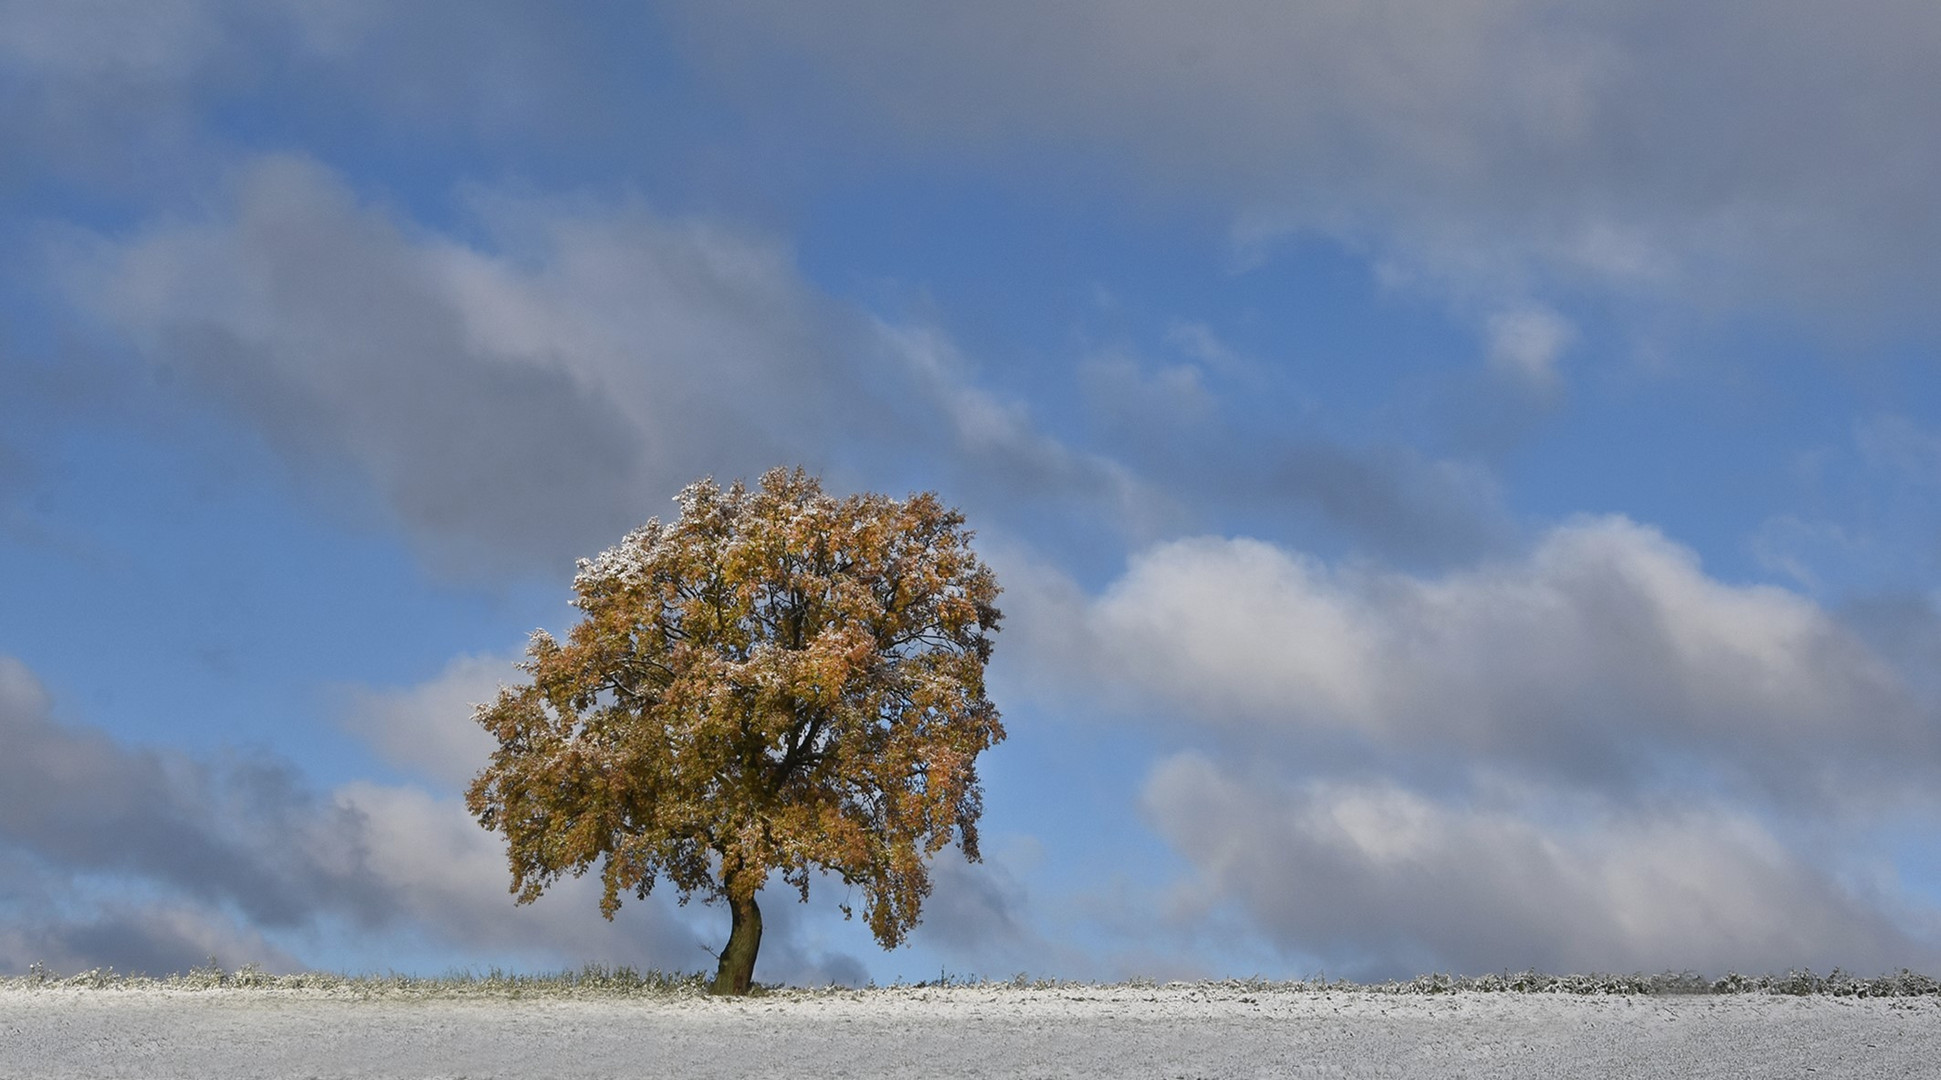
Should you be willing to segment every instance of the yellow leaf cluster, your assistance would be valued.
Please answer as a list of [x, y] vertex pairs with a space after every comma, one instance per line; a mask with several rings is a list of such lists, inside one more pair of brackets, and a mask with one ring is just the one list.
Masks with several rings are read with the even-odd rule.
[[601, 866], [603, 912], [610, 918], [627, 892], [643, 898], [663, 876], [687, 898], [750, 897], [775, 872], [807, 898], [812, 869], [831, 872], [864, 895], [868, 926], [885, 948], [898, 944], [916, 923], [930, 884], [926, 861], [955, 837], [975, 860], [981, 799], [976, 756], [1004, 737], [998, 712], [985, 695], [983, 675], [999, 620], [996, 577], [975, 557], [962, 516], [926, 492], [901, 501], [873, 493], [834, 499], [800, 468], [767, 472], [756, 489], [702, 481], [683, 489], [673, 521], [651, 521], [596, 558], [582, 561], [573, 585], [582, 619], [563, 643], [538, 631], [523, 666], [531, 682], [507, 689], [476, 713], [499, 747], [468, 790], [468, 806], [486, 828], [504, 833], [517, 900], [528, 903], [561, 877]]

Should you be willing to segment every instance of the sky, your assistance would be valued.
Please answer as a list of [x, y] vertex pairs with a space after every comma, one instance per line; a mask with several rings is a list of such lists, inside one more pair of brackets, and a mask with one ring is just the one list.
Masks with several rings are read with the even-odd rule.
[[510, 682], [530, 633], [570, 629], [573, 568], [671, 504], [684, 484], [801, 463], [834, 491], [935, 492], [962, 511], [1006, 593], [989, 685], [1010, 737], [984, 756], [983, 862], [939, 855], [922, 926], [895, 952], [840, 915], [841, 882], [766, 890], [759, 980], [810, 983], [970, 978], [1398, 977], [1428, 971], [1941, 971], [1941, 212], [1941, 8], [1924, 0], [1560, 3], [1543, 0], [788, 2], [547, 3], [342, 0], [0, 0], [0, 670], [0, 969], [175, 971], [199, 964], [423, 973], [606, 965], [711, 970], [728, 913], [660, 891], [603, 921], [591, 879], [516, 907], [500, 839], [466, 814], [461, 791], [492, 750], [470, 709]]

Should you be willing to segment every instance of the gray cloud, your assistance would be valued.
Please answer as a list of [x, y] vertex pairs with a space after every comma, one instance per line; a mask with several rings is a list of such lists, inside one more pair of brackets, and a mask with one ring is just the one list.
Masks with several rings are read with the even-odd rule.
[[641, 30], [637, 22], [606, 23], [507, 0], [398, 6], [355, 0], [167, 0], [58, 4], [0, 0], [0, 134], [15, 152], [0, 160], [0, 186], [44, 182], [48, 177], [137, 200], [202, 188], [220, 171], [226, 140], [211, 132], [206, 110], [241, 101], [257, 107], [270, 100], [292, 124], [326, 113], [333, 128], [354, 116], [370, 137], [495, 140], [513, 132], [545, 142], [589, 134], [624, 113], [614, 80], [623, 70], [601, 57], [606, 40]]
[[114, 172], [144, 161], [153, 167], [156, 146], [181, 140], [191, 127], [184, 110], [187, 85], [197, 67], [218, 45], [220, 33], [206, 16], [209, 5], [192, 0], [146, 4], [46, 5], [26, 0], [0, 0], [0, 102], [0, 135], [14, 151], [0, 160], [0, 191], [44, 180], [43, 171], [111, 183]]
[[[60, 237], [67, 299], [134, 344], [145, 358], [222, 397], [309, 473], [347, 463], [374, 484], [438, 569], [464, 576], [550, 567], [606, 544], [695, 476], [752, 474], [780, 461], [804, 461], [853, 486], [946, 482], [953, 497], [981, 519], [1058, 515], [1076, 530], [1146, 537], [1176, 532], [1213, 475], [1231, 472], [1230, 453], [1202, 445], [1188, 470], [1154, 469], [1169, 492], [1109, 457], [1048, 437], [1023, 405], [979, 388], [975, 364], [933, 326], [877, 322], [807, 286], [777, 243], [702, 219], [670, 219], [627, 201], [513, 198], [474, 188], [463, 231], [430, 232], [352, 192], [340, 176], [304, 158], [263, 158], [237, 165], [227, 149], [184, 146], [199, 161], [194, 216], [161, 218], [116, 239]], [[572, 83], [600, 68], [580, 20], [492, 6], [459, 19], [368, 4], [260, 6], [181, 0], [161, 32], [147, 33], [144, 13], [113, 8], [93, 23], [34, 4], [0, 8], [20, 31], [9, 55], [29, 86], [100, 90], [130, 79], [135, 100], [213, 99], [263, 77], [240, 58], [285, 56], [293, 95], [342, 82], [404, 122], [449, 124], [469, 110], [512, 118], [563, 95], [575, 105], [551, 112], [584, 122], [626, 94]], [[1465, 508], [1475, 471], [1392, 452], [1305, 446], [1291, 451], [1285, 487], [1382, 553], [1422, 558], [1428, 532], [1448, 538], [1436, 556], [1473, 554], [1493, 507]], [[1151, 385], [1095, 371], [1122, 412], [1174, 408], [1183, 389], [1203, 415], [1213, 404], [1178, 364]], [[1202, 331], [1199, 359], [1214, 369], [1233, 361]], [[482, 108], [501, 91], [522, 108]], [[89, 34], [105, 35], [108, 47], [90, 52]]]
[[895, 327], [878, 321], [877, 340], [930, 407], [932, 431], [908, 420], [898, 424], [906, 442], [896, 449], [886, 442], [883, 449], [903, 457], [943, 435], [948, 441], [938, 465], [960, 480], [969, 510], [1003, 518], [1019, 504], [1060, 514], [1077, 523], [1103, 515], [1113, 525], [1136, 534], [1160, 530], [1180, 512], [1170, 497], [1109, 456], [1072, 447], [1040, 430], [1025, 405], [981, 389], [971, 377], [972, 365], [946, 336], [928, 326]]
[[1510, 547], [1516, 534], [1495, 476], [1481, 465], [1446, 459], [1431, 459], [1405, 446], [1393, 445], [1364, 448], [1318, 441], [1298, 444], [1281, 453], [1254, 494], [1267, 500], [1284, 499], [1311, 510], [1370, 554], [1404, 563], [1448, 564], [1464, 562]]
[[[211, 955], [230, 967], [252, 962], [272, 971], [306, 967], [305, 953], [322, 946], [382, 957], [391, 944], [407, 956], [433, 942], [444, 956], [476, 956], [543, 969], [597, 962], [683, 972], [711, 968], [708, 950], [727, 937], [727, 913], [701, 904], [682, 909], [667, 890], [628, 904], [611, 923], [598, 914], [598, 880], [568, 877], [532, 906], [513, 904], [502, 840], [481, 828], [455, 795], [361, 781], [322, 794], [310, 792], [274, 763], [209, 764], [186, 757], [124, 746], [104, 734], [55, 722], [50, 699], [23, 664], [0, 656], [0, 738], [8, 748], [0, 779], [0, 972], [40, 962], [62, 972], [101, 967], [160, 974], [204, 963]], [[442, 726], [452, 715], [470, 724], [463, 700], [503, 676], [504, 662], [461, 657], [436, 679], [410, 690], [351, 695], [352, 724], [400, 762], [448, 785], [470, 773], [449, 751], [464, 740]], [[815, 914], [794, 903], [793, 889], [769, 889], [761, 978], [803, 984], [862, 984], [869, 975], [855, 955], [820, 944]], [[941, 877], [946, 908], [955, 892], [948, 868]]]
[[1179, 898], [1180, 914], [1195, 918], [1224, 900], [1238, 900], [1264, 935], [1288, 953], [1321, 961], [1330, 972], [1390, 978], [1436, 969], [1479, 973], [1502, 970], [1767, 972], [1803, 967], [1881, 972], [1941, 960], [1932, 911], [1918, 937], [1881, 910], [1893, 900], [1843, 885], [1832, 870], [1802, 858], [1755, 817], [1701, 798], [1621, 815], [1567, 796], [1464, 804], [1438, 801], [1387, 782], [1278, 782], [1224, 768], [1195, 755], [1162, 761], [1148, 781], [1144, 802], [1161, 832], [1196, 869]]
[[1164, 189], [1205, 192], [1235, 211], [1235, 246], [1260, 250], [1289, 232], [1324, 231], [1372, 254], [1392, 281], [1425, 275], [1488, 312], [1516, 312], [1528, 292], [1588, 280], [1657, 296], [1804, 304], [1813, 310], [1922, 316], [1922, 283], [1935, 277], [1936, 226], [1925, 205], [1941, 165], [1941, 141], [1931, 121], [1941, 20], [1926, 4], [1876, 0], [1837, 9], [1794, 1], [1752, 10], [1727, 2], [1567, 5], [1548, 0], [1401, 0], [1349, 6], [1226, 0], [1185, 9], [1084, 0], [1047, 4], [1000, 2], [952, 12], [857, 0], [813, 12], [772, 0], [664, 4], [659, 12], [585, 14], [512, 3], [398, 5], [204, 0], [77, 6], [0, 2], [0, 132], [24, 151], [0, 166], [0, 182], [30, 182], [24, 161], [128, 189], [187, 191], [207, 185], [219, 142], [203, 128], [202, 107], [273, 92], [292, 117], [327, 99], [333, 117], [350, 110], [373, 135], [591, 146], [645, 126], [667, 105], [647, 95], [612, 51], [613, 40], [666, 41], [668, 21], [697, 69], [714, 74], [761, 127], [858, 130], [848, 118], [819, 114], [833, 99], [947, 155], [1066, 160], [1074, 147], [1135, 165]]
[[[1126, 967], [1094, 941], [1079, 940], [1110, 920], [1098, 898], [1090, 895], [1053, 897], [1033, 889], [1026, 880], [1044, 857], [1034, 836], [985, 836], [981, 862], [969, 863], [954, 847], [939, 854], [931, 866], [933, 891], [925, 903], [922, 921], [911, 937], [913, 945], [943, 960], [948, 969], [964, 977], [1003, 978], [1022, 973], [1040, 977], [1113, 978], [1155, 974], [1154, 965]], [[1132, 934], [1140, 945], [1152, 944], [1145, 937], [1155, 928], [1143, 920]], [[1178, 956], [1166, 956], [1162, 962], [1178, 967]]]
[[368, 478], [440, 569], [459, 574], [553, 567], [606, 545], [698, 475], [747, 476], [791, 460], [831, 470], [833, 479], [904, 478], [914, 460], [960, 480], [965, 502], [1001, 508], [1018, 501], [1124, 522], [1149, 514], [1152, 497], [1122, 467], [1044, 436], [1022, 407], [977, 388], [970, 365], [933, 329], [872, 323], [808, 288], [776, 245], [703, 222], [663, 219], [637, 206], [600, 207], [476, 196], [478, 218], [496, 239], [490, 249], [412, 230], [356, 200], [333, 174], [302, 158], [255, 161], [236, 180], [234, 213], [208, 221], [157, 225], [124, 242], [102, 240], [63, 256], [68, 298], [132, 342], [146, 359], [184, 371], [255, 424], [293, 459], [315, 469], [346, 461]]
[[315, 802], [286, 767], [243, 759], [215, 767], [159, 752], [125, 749], [101, 733], [66, 728], [52, 722], [37, 684], [19, 662], [0, 658], [0, 728], [9, 751], [0, 762], [0, 835], [13, 845], [64, 871], [130, 875], [155, 880], [205, 904], [229, 903], [266, 927], [289, 927], [319, 908], [332, 908], [365, 923], [381, 921], [389, 904], [384, 885], [365, 874], [360, 843], [366, 824], [349, 811]]
[[933, 892], [924, 909], [922, 937], [926, 943], [942, 947], [959, 955], [987, 960], [1002, 955], [1017, 956], [1031, 946], [1042, 944], [1027, 924], [1025, 913], [1028, 900], [1024, 886], [1006, 865], [993, 859], [971, 864], [954, 847], [946, 852], [932, 865]]
[[[1542, 0], [1406, 0], [1354, 5], [1293, 5], [1237, 0], [1183, 7], [1084, 0], [935, 9], [860, 0], [812, 11], [772, 0], [679, 5], [698, 52], [744, 93], [755, 87], [792, 116], [835, 99], [944, 154], [1064, 160], [1074, 146], [1135, 163], [1162, 187], [1205, 191], [1240, 209], [1236, 242], [1257, 245], [1289, 231], [1320, 230], [1369, 249], [1397, 275], [1430, 274], [1445, 288], [1497, 305], [1547, 274], [1670, 297], [1802, 302], [1817, 310], [1919, 313], [1922, 283], [1936, 278], [1937, 220], [1926, 210], [1941, 163], [1933, 106], [1941, 80], [1930, 60], [1941, 40], [1941, 17], [1930, 5], [1883, 0], [1856, 5], [1693, 3], [1563, 4]], [[804, 65], [821, 75], [821, 98], [800, 85]]]
[[[44, 690], [20, 662], [0, 656], [0, 735], [9, 751], [0, 762], [0, 901], [10, 913], [0, 940], [0, 961], [160, 972], [216, 955], [226, 963], [288, 968], [300, 965], [289, 942], [347, 929], [359, 944], [424, 941], [542, 966], [576, 965], [590, 960], [687, 971], [699, 967], [700, 936], [667, 896], [631, 906], [611, 924], [597, 914], [597, 882], [569, 879], [535, 906], [514, 906], [499, 838], [480, 829], [459, 801], [414, 789], [355, 782], [326, 795], [312, 793], [276, 762], [240, 761], [213, 765], [178, 755], [123, 746], [104, 734], [56, 723]], [[789, 953], [787, 934], [777, 934], [777, 952]]]
[[334, 178], [299, 160], [262, 162], [242, 178], [233, 222], [163, 229], [105, 257], [86, 303], [98, 304], [135, 335], [153, 361], [174, 365], [228, 400], [290, 454], [347, 456], [370, 474], [400, 517], [462, 568], [588, 545], [627, 526], [640, 484], [637, 437], [623, 414], [555, 362], [530, 363], [474, 342], [466, 311], [453, 296], [446, 252], [413, 243], [381, 214], [363, 212]]
[[[1149, 362], [1126, 350], [1108, 350], [1085, 358], [1077, 370], [1100, 445], [1173, 500], [1167, 514], [1149, 514], [1158, 524], [1145, 538], [1188, 532], [1190, 520], [1241, 521], [1264, 531], [1347, 542], [1368, 555], [1411, 567], [1460, 564], [1515, 547], [1520, 530], [1505, 506], [1501, 486], [1491, 469], [1479, 461], [1431, 456], [1403, 442], [1366, 436], [1362, 426], [1328, 415], [1284, 373], [1233, 348], [1202, 324], [1178, 324], [1168, 333], [1169, 362]], [[1477, 398], [1500, 414], [1519, 405], [1494, 392]], [[1260, 399], [1286, 403], [1269, 416], [1249, 406]], [[1509, 425], [1495, 422], [1489, 428], [1499, 439]], [[1363, 437], [1354, 442], [1338, 436], [1351, 428]], [[1483, 410], [1464, 408], [1465, 421]]]
[[38, 963], [61, 974], [102, 969], [156, 975], [186, 971], [214, 960], [228, 969], [250, 963], [270, 972], [301, 971], [303, 964], [254, 929], [205, 908], [122, 903], [90, 911], [71, 903], [62, 911], [37, 911], [24, 919], [18, 912], [0, 932], [0, 971], [16, 972]]

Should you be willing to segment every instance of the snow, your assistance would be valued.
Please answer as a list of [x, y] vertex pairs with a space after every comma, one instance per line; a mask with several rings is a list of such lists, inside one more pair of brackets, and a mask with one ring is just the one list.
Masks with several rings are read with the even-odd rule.
[[1941, 1068], [1941, 1000], [1756, 994], [1588, 996], [1536, 993], [1393, 994], [1373, 991], [1179, 984], [1160, 986], [1022, 988], [1002, 985], [781, 992], [737, 1001], [690, 995], [633, 996], [349, 995], [320, 990], [0, 987], [0, 1077], [601, 1077], [622, 1076], [1251, 1077], [1933, 1076]]

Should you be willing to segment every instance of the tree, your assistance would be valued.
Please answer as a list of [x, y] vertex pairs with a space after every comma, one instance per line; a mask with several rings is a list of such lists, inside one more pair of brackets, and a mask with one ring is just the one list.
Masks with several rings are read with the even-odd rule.
[[712, 990], [743, 995], [750, 987], [762, 930], [756, 892], [775, 873], [807, 900], [812, 871], [829, 872], [862, 894], [868, 925], [881, 946], [893, 949], [916, 924], [930, 884], [926, 862], [954, 838], [975, 862], [982, 798], [975, 758], [1004, 737], [998, 711], [985, 695], [983, 675], [999, 620], [996, 577], [974, 555], [963, 517], [928, 492], [899, 501], [876, 493], [834, 499], [799, 467], [769, 471], [755, 490], [703, 480], [681, 491], [673, 521], [652, 520], [594, 559], [579, 562], [573, 603], [584, 615], [564, 644], [535, 631], [522, 667], [531, 677], [475, 713], [499, 746], [467, 792], [468, 806], [484, 827], [504, 833], [516, 901], [529, 904], [560, 878], [601, 864], [602, 913], [611, 920], [625, 891], [644, 899], [663, 876], [688, 900], [725, 901], [733, 917]]

